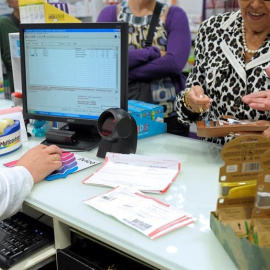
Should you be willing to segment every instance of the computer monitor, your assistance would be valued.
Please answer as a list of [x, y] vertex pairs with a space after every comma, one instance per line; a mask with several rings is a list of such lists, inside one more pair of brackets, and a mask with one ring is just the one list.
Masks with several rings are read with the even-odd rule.
[[127, 23], [70, 23], [48, 24], [20, 24], [21, 63], [23, 104], [23, 114], [25, 119], [47, 120], [67, 123], [66, 129], [76, 132], [77, 141], [72, 145], [59, 145], [63, 147], [82, 149], [91, 149], [98, 144], [100, 137], [96, 129], [99, 116], [104, 111], [110, 108], [120, 108], [127, 111], [128, 60], [128, 32]]

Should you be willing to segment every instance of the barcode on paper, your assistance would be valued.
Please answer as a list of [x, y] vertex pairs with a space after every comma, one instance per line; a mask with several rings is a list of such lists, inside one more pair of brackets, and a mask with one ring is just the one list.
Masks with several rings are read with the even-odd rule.
[[242, 170], [242, 172], [250, 172], [259, 171], [261, 170], [260, 163], [258, 162], [254, 163], [256, 162], [252, 163], [243, 163]]
[[114, 200], [114, 198], [109, 196], [102, 196], [102, 199], [109, 201]]
[[136, 219], [131, 221], [125, 220], [127, 222], [134, 227], [140, 230], [141, 231], [143, 231], [151, 227], [152, 226], [140, 220]]

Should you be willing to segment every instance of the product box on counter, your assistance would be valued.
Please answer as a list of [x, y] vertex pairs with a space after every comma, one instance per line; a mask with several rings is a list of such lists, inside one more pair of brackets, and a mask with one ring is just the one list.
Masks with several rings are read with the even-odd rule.
[[211, 212], [210, 222], [210, 226], [213, 232], [223, 247], [235, 264], [239, 270], [263, 270], [270, 269], [270, 248], [262, 247], [250, 242], [247, 238], [240, 238], [236, 235], [234, 231], [230, 225], [223, 225], [216, 217], [214, 212]]
[[129, 113], [135, 113], [139, 115], [141, 119], [142, 118], [146, 118], [151, 119], [151, 111], [144, 108], [139, 107], [133, 104], [128, 104], [128, 109]]
[[144, 102], [130, 100], [128, 103], [128, 111], [130, 114], [135, 120], [137, 125], [138, 139], [140, 139], [164, 133], [167, 131], [167, 126], [165, 122], [164, 124], [164, 111], [163, 106], [161, 106]]
[[132, 108], [136, 111], [136, 110], [140, 110], [140, 107], [142, 111], [145, 112], [145, 116], [148, 117], [153, 120], [158, 120], [159, 118], [164, 119], [164, 110], [163, 106], [149, 103], [144, 102], [136, 100], [129, 100], [128, 103], [129, 109]]

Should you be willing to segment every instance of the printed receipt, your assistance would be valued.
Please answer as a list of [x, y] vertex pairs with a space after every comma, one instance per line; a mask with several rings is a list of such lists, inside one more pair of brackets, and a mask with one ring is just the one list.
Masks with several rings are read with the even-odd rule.
[[165, 193], [176, 178], [180, 171], [180, 163], [179, 159], [173, 158], [156, 157], [133, 154], [120, 154], [107, 152], [103, 166], [83, 181], [84, 184], [90, 184], [107, 186], [112, 187], [116, 187], [121, 185], [134, 187], [138, 190], [145, 192], [160, 193]]
[[155, 239], [165, 234], [178, 228], [186, 226], [194, 222], [196, 220], [191, 215], [170, 205], [151, 197], [147, 196], [139, 191], [131, 188], [122, 186], [123, 187], [118, 187], [108, 192], [84, 201], [88, 205], [108, 215], [111, 215], [123, 223], [137, 230], [152, 239]]

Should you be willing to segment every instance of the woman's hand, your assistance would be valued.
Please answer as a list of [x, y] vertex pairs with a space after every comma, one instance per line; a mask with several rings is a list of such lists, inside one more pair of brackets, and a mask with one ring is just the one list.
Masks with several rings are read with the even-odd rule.
[[243, 97], [242, 96], [242, 101], [247, 104], [252, 108], [256, 110], [266, 111], [270, 111], [270, 90], [264, 90], [266, 91], [261, 91], [247, 95]]
[[35, 183], [42, 180], [51, 173], [56, 170], [60, 169], [62, 165], [61, 157], [62, 153], [61, 149], [55, 145], [47, 146], [41, 144], [27, 151], [17, 162], [16, 166], [22, 166], [26, 168], [31, 174], [33, 178]]
[[205, 92], [201, 86], [194, 86], [190, 88], [190, 89], [185, 95], [186, 103], [187, 103], [189, 108], [187, 109], [191, 109], [191, 111], [198, 113], [203, 113], [207, 110], [208, 110], [212, 102], [212, 99], [211, 99], [203, 93]]
[[165, 56], [166, 55], [166, 51], [160, 51], [161, 57]]
[[[270, 109], [270, 90], [265, 90], [263, 91], [262, 91], [250, 94], [243, 97], [242, 96], [242, 101], [247, 104], [252, 108], [256, 110], [267, 111], [269, 111]], [[270, 67], [267, 67], [265, 71], [267, 77], [270, 78]]]

